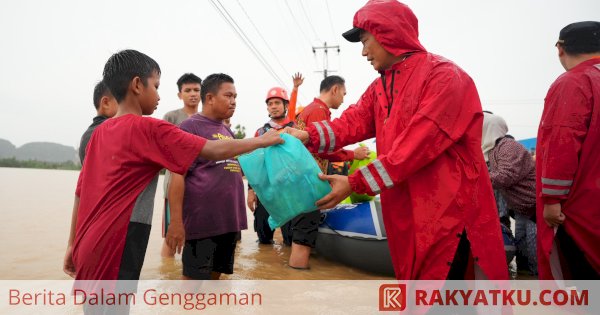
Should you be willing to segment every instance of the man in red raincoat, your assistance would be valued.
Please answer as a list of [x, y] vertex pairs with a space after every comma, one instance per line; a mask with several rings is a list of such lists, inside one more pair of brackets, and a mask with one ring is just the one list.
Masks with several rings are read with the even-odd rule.
[[469, 278], [508, 279], [508, 273], [498, 217], [488, 173], [480, 147], [483, 116], [480, 102], [474, 82], [464, 71], [447, 59], [427, 52], [418, 39], [418, 23], [413, 13], [407, 6], [396, 1], [369, 1], [369, 2], [355, 13], [353, 24], [354, 28], [342, 35], [350, 41], [363, 43], [362, 54], [381, 75], [367, 89], [356, 104], [347, 109], [338, 120], [312, 123], [304, 133], [289, 128], [288, 132], [307, 142], [307, 147], [314, 152], [332, 152], [346, 145], [376, 137], [378, 159], [349, 177], [334, 175], [320, 177], [332, 183], [333, 191], [316, 203], [322, 209], [333, 207], [353, 191], [372, 195], [380, 193], [385, 226], [397, 279], [460, 279]]
[[598, 200], [600, 191], [600, 22], [587, 21], [570, 24], [561, 30], [557, 44], [559, 60], [567, 72], [561, 75], [551, 86], [546, 97], [541, 121], [538, 132], [536, 160], [537, 182], [537, 190], [538, 266], [540, 279], [600, 279], [600, 204]]

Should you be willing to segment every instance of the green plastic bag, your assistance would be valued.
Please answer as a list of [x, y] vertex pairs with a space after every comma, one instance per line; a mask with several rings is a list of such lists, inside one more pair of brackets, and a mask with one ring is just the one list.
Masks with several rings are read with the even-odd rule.
[[[377, 158], [377, 154], [373, 151], [370, 151], [367, 159], [361, 160], [354, 160], [350, 167], [348, 175], [351, 175], [358, 169], [369, 164]], [[362, 194], [352, 193], [350, 196], [351, 203], [357, 203], [370, 201], [375, 198], [366, 194]], [[365, 146], [364, 144], [360, 143], [359, 146]]]
[[245, 176], [270, 216], [268, 220], [269, 226], [274, 229], [283, 225], [298, 215], [316, 210], [315, 202], [323, 197], [331, 191], [329, 183], [318, 178], [318, 174], [321, 172], [313, 157], [299, 140], [288, 134], [280, 134], [286, 143], [259, 149], [247, 154], [241, 155], [238, 159]]

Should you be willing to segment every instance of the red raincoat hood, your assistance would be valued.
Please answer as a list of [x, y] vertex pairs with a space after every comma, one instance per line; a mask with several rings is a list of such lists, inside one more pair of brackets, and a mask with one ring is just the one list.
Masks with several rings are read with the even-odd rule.
[[355, 14], [353, 21], [353, 26], [370, 32], [385, 49], [396, 56], [411, 52], [426, 51], [418, 39], [418, 20], [410, 8], [406, 5], [394, 0], [370, 0], [360, 9]]

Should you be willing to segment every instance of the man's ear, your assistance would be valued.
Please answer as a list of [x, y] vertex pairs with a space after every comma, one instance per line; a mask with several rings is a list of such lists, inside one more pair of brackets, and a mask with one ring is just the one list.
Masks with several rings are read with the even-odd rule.
[[203, 102], [203, 104], [204, 106], [204, 103], [209, 104], [213, 101], [214, 97], [214, 95], [210, 92], [206, 94], [205, 98], [205, 102]]
[[144, 88], [144, 85], [140, 77], [138, 76], [137, 76], [133, 78], [130, 84], [130, 88], [135, 95], [140, 95], [142, 92]]
[[332, 94], [333, 95], [337, 95], [337, 94], [339, 91], [339, 85], [335, 84], [332, 88], [331, 86], [331, 90], [330, 90]]
[[564, 46], [563, 48], [561, 45], [557, 45], [558, 52], [558, 56], [561, 57], [563, 57], [565, 54]]
[[177, 95], [180, 100], [182, 99], [181, 92], [178, 92]]
[[103, 95], [100, 101], [100, 107], [106, 109], [108, 109], [110, 105], [109, 106], [110, 97], [109, 97], [105, 95], [104, 97]]

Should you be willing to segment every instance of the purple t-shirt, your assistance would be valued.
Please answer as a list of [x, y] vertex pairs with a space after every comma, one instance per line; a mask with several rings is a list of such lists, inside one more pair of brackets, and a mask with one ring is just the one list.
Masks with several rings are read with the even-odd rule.
[[[247, 228], [247, 221], [244, 194], [243, 181], [240, 166], [236, 158], [219, 161], [211, 161], [201, 158], [197, 158], [190, 167], [185, 177], [185, 190], [183, 208], [183, 219], [186, 235], [186, 240], [199, 239], [215, 236], [230, 232], [238, 232]], [[209, 140], [230, 139], [234, 138], [232, 131], [219, 121], [212, 120], [197, 113], [181, 123], [180, 128], [185, 131], [205, 138]]]

